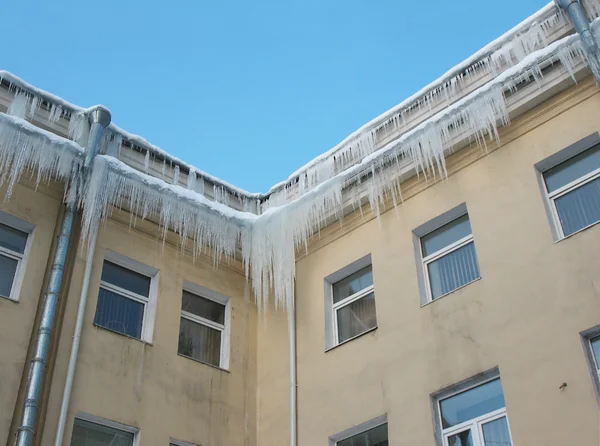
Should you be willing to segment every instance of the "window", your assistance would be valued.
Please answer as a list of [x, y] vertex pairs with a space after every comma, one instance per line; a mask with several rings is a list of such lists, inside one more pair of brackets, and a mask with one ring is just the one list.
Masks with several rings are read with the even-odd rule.
[[596, 373], [600, 383], [600, 336], [594, 338], [589, 340], [592, 356], [593, 361]]
[[474, 242], [469, 217], [464, 206], [464, 213], [457, 218], [438, 227], [430, 232], [420, 236], [420, 255], [422, 260], [423, 276], [426, 287], [427, 303], [435, 300], [480, 278], [480, 274]]
[[600, 143], [543, 172], [543, 178], [545, 187], [559, 239], [569, 236], [600, 221]]
[[152, 333], [154, 301], [155, 292], [152, 275], [156, 276], [158, 271], [111, 252], [104, 261], [94, 323], [99, 326], [138, 339], [150, 342]]
[[512, 446], [512, 442], [500, 377], [449, 395], [437, 400], [437, 406], [441, 436], [443, 446]]
[[0, 211], [0, 296], [11, 300], [18, 301], [24, 272], [24, 265], [29, 246], [30, 235], [34, 228], [33, 225], [9, 214]]
[[230, 307], [228, 298], [195, 285], [187, 284], [188, 289], [183, 290], [178, 349], [179, 354], [216, 367], [228, 368], [229, 348], [229, 319]]
[[389, 446], [387, 417], [385, 415], [353, 427], [341, 433], [334, 435], [329, 438], [329, 446]]
[[326, 350], [348, 341], [362, 334], [377, 328], [376, 312], [371, 257], [367, 255], [325, 278], [325, 308], [326, 330]]
[[593, 384], [594, 389], [598, 403], [600, 405], [600, 325], [597, 326], [580, 333], [583, 346]]
[[100, 422], [93, 422], [78, 418], [75, 418], [70, 446], [134, 446], [136, 430], [128, 427], [119, 425], [118, 423], [108, 422], [100, 424]]

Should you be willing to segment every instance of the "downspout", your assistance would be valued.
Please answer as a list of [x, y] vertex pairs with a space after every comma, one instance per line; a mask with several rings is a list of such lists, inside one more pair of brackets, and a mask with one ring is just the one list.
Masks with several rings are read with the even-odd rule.
[[581, 38], [585, 52], [589, 61], [590, 68], [597, 83], [600, 84], [600, 47], [592, 32], [588, 18], [580, 0], [554, 0], [559, 7], [568, 12], [569, 16]]
[[[73, 382], [81, 335], [88, 293], [97, 238], [97, 231], [95, 230], [89, 235], [87, 250], [86, 261], [83, 279], [76, 322], [63, 395], [55, 440], [55, 446], [62, 446], [63, 439]], [[88, 148], [83, 170], [84, 184], [88, 181], [92, 167], [93, 161], [99, 150], [100, 141], [105, 129], [111, 123], [111, 115], [109, 111], [102, 107], [97, 107], [90, 113], [89, 118], [91, 125]]]
[[[66, 202], [66, 206], [56, 247], [49, 279], [43, 299], [42, 314], [37, 333], [33, 356], [30, 364], [27, 385], [25, 391], [25, 403], [20, 423], [17, 432], [17, 438], [15, 444], [19, 446], [30, 446], [34, 444], [35, 431], [40, 401], [50, 349], [52, 332], [54, 324], [59, 292], [60, 292], [66, 259], [69, 248], [73, 224], [77, 210], [77, 180], [72, 183]], [[98, 146], [101, 134], [92, 139], [95, 133], [91, 133], [88, 142], [88, 148], [91, 144]], [[86, 163], [94, 157], [90, 155], [91, 149], [86, 155]], [[97, 110], [104, 110], [99, 108], [91, 112], [93, 116]]]
[[289, 348], [290, 354], [290, 446], [296, 446], [297, 442], [297, 376], [296, 353], [296, 331], [295, 298], [294, 296], [291, 304], [288, 309]]

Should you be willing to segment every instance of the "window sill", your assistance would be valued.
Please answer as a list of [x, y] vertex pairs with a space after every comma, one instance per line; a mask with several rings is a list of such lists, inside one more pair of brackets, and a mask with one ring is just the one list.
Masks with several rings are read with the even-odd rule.
[[0, 295], [0, 299], [4, 299], [14, 303], [19, 303], [19, 300], [11, 297], [3, 296], [5, 295]]
[[554, 241], [555, 244], [559, 243], [563, 241], [573, 237], [588, 229], [589, 229], [599, 224], [600, 224], [600, 220], [587, 226], [569, 235]]
[[472, 284], [481, 280], [482, 279], [481, 275], [480, 277], [457, 288], [448, 293], [445, 294], [437, 298], [422, 305], [421, 304], [421, 308], [423, 308], [432, 304], [439, 301], [440, 300], [455, 293]]
[[202, 361], [180, 353], [177, 353], [178, 356], [195, 362], [201, 364], [205, 365], [220, 371], [228, 373], [231, 373], [230, 370]]
[[94, 323], [93, 326], [97, 328], [123, 337], [140, 342], [144, 344], [152, 346], [154, 344], [153, 343], [146, 341], [142, 339], [131, 336], [105, 327]]
[[355, 336], [335, 345], [327, 348], [325, 349], [325, 353], [329, 352], [350, 342], [359, 338], [375, 331], [379, 328], [376, 326], [363, 332], [358, 335]]

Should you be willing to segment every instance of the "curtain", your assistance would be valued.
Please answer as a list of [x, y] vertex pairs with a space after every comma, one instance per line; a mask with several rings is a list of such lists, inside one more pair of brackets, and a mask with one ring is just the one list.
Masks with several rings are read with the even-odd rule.
[[448, 446], [473, 446], [472, 433], [470, 429], [448, 437]]
[[596, 222], [600, 221], [600, 178], [599, 178], [582, 186], [555, 200], [556, 205], [565, 236], [572, 234]]
[[132, 446], [133, 442], [134, 434], [82, 420], [75, 419], [70, 446]]
[[508, 425], [506, 416], [482, 425], [485, 446], [512, 446]]
[[180, 321], [180, 331], [178, 352], [182, 355], [190, 357], [199, 361], [217, 366], [220, 366], [221, 331], [217, 330], [196, 322], [194, 322], [182, 317]]
[[110, 330], [118, 332], [139, 339], [141, 334], [144, 310], [144, 304], [100, 287], [94, 323]]
[[434, 300], [462, 286], [479, 278], [480, 274], [476, 254], [474, 241], [428, 264], [428, 270], [431, 287], [432, 297]]
[[376, 319], [375, 300], [375, 295], [372, 293], [351, 303], [337, 310], [338, 336], [338, 341], [343, 342], [364, 332], [372, 328], [376, 327], [377, 323]]

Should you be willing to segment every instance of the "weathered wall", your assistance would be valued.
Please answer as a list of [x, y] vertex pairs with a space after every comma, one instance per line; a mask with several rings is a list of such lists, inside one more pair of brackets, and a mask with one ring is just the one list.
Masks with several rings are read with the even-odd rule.
[[[44, 184], [35, 191], [35, 186], [25, 179], [15, 186], [11, 199], [0, 203], [0, 210], [36, 225], [32, 236], [31, 249], [25, 263], [25, 271], [18, 303], [4, 298], [0, 298], [0, 444], [12, 444], [13, 439], [8, 436], [27, 359], [27, 353], [44, 281], [44, 277], [58, 217], [62, 195], [54, 186], [48, 187]], [[6, 189], [4, 186], [0, 191], [0, 197], [5, 197]]]
[[[356, 218], [344, 228], [334, 227], [322, 232], [309, 255], [297, 262], [298, 445], [326, 445], [329, 436], [380, 415], [388, 413], [390, 444], [435, 445], [430, 398], [431, 393], [496, 366], [500, 369], [514, 442], [519, 445], [599, 444], [599, 412], [578, 333], [600, 323], [600, 224], [558, 243], [554, 243], [533, 164], [600, 129], [600, 95], [589, 81], [548, 102], [512, 124], [502, 135], [503, 146], [486, 154], [478, 148], [468, 149], [449, 160], [450, 178], [432, 186], [414, 182], [404, 188], [405, 201], [398, 209], [398, 217], [393, 210], [382, 215], [380, 221]], [[420, 305], [412, 229], [466, 201], [483, 278], [421, 309]], [[370, 252], [372, 256], [378, 323], [378, 330], [325, 353], [324, 278]], [[278, 376], [287, 371], [288, 353], [285, 318], [269, 315], [267, 329], [259, 329], [260, 445], [285, 444], [288, 435], [286, 381]], [[564, 391], [558, 390], [563, 381], [569, 385]]]
[[[141, 222], [135, 230], [126, 224], [112, 219], [100, 231], [92, 276], [64, 443], [69, 445], [74, 415], [80, 411], [139, 428], [143, 445], [167, 445], [170, 437], [204, 446], [217, 445], [255, 445], [256, 337], [256, 309], [244, 296], [246, 280], [239, 272], [222, 264], [215, 268], [209, 260], [197, 259], [195, 263], [174, 244], [161, 244], [155, 225]], [[149, 344], [93, 326], [104, 253], [107, 248], [159, 270], [159, 287], [153, 342]], [[177, 355], [182, 291], [184, 280], [200, 285], [232, 298], [230, 369], [225, 371]], [[80, 250], [73, 275], [59, 349], [42, 444], [53, 444], [66, 373], [84, 267], [85, 252]]]

